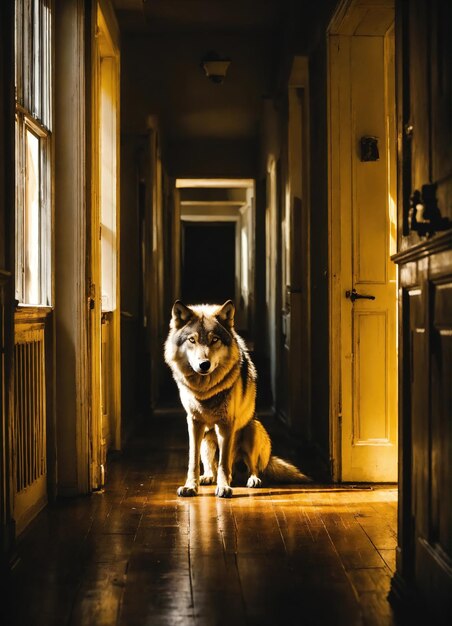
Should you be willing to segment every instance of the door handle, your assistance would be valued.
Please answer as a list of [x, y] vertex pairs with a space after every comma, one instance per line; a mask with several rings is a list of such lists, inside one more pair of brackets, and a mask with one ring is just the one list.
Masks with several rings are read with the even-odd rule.
[[360, 294], [354, 289], [350, 290], [352, 291], [348, 290], [346, 291], [345, 296], [350, 299], [352, 303], [356, 300], [358, 299], [362, 299], [375, 300], [375, 296], [371, 295], [366, 295]]

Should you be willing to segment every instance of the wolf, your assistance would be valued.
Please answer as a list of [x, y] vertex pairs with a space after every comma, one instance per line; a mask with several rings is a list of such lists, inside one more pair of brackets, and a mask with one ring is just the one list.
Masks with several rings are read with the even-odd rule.
[[[256, 388], [257, 373], [243, 339], [234, 329], [235, 306], [230, 299], [222, 305], [185, 305], [178, 299], [173, 306], [169, 332], [164, 348], [165, 361], [169, 365], [178, 388], [182, 404], [186, 411], [189, 439], [189, 455], [188, 470], [185, 484], [177, 489], [178, 496], [197, 496], [199, 485], [216, 484], [216, 495], [224, 498], [232, 496], [231, 482], [233, 463], [243, 460], [248, 470], [247, 488], [261, 487], [261, 476], [275, 482], [303, 482], [310, 480], [290, 463], [271, 455], [271, 440], [266, 430], [255, 414]], [[205, 472], [200, 476], [200, 460]]]

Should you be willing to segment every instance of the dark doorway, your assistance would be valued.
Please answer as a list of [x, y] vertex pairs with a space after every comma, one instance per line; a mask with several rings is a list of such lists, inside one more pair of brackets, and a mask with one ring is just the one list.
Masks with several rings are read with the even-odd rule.
[[182, 297], [185, 302], [193, 304], [198, 303], [222, 303], [228, 299], [235, 300], [235, 222], [183, 222], [182, 245]]

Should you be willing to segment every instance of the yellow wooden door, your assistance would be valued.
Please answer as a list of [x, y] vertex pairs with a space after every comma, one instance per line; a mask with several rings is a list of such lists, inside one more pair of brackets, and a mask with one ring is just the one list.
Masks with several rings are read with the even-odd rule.
[[395, 190], [394, 71], [393, 37], [391, 32], [384, 36], [361, 36], [341, 37], [337, 38], [341, 51], [340, 112], [343, 123], [341, 127], [342, 157], [346, 156], [347, 162], [342, 164], [340, 261], [341, 309], [341, 413], [340, 417], [341, 477], [343, 481], [397, 481], [397, 436], [396, 269], [389, 256], [395, 249], [396, 228], [395, 223]]

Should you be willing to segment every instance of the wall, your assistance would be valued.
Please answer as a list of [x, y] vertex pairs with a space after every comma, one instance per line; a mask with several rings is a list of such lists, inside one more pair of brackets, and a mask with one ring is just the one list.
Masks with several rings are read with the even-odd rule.
[[13, 50], [13, 3], [0, 3], [0, 10], [0, 333], [0, 347], [2, 351], [2, 357], [0, 361], [0, 462], [2, 470], [0, 474], [0, 569], [6, 568], [13, 547], [14, 533], [14, 524], [11, 518], [12, 508], [12, 478], [13, 458], [10, 435], [13, 412], [13, 389], [12, 364], [14, 345], [14, 239], [14, 210], [15, 202], [14, 179], [11, 172], [14, 161], [14, 101]]
[[[123, 395], [122, 408], [124, 424], [123, 435], [127, 437], [137, 418], [147, 415], [157, 404], [168, 383], [167, 369], [163, 360], [163, 342], [166, 337], [175, 287], [174, 283], [172, 240], [174, 229], [174, 213], [177, 209], [173, 181], [167, 175], [160, 151], [161, 134], [158, 121], [154, 115], [143, 121], [143, 129], [141, 133], [121, 132], [121, 285], [122, 381]], [[123, 69], [121, 87], [123, 110], [127, 105], [125, 73]]]
[[168, 143], [166, 149], [166, 153], [171, 173], [174, 177], [199, 178], [251, 178], [255, 177], [257, 155], [256, 144], [256, 137], [249, 138], [223, 139], [199, 139], [175, 140]]
[[[280, 287], [276, 270], [278, 261], [277, 232], [278, 223], [276, 214], [280, 197], [276, 184], [276, 165], [282, 154], [281, 138], [283, 119], [277, 103], [271, 98], [266, 98], [263, 102], [261, 112], [260, 137], [260, 149], [258, 173], [258, 182], [256, 190], [256, 281], [255, 289], [256, 297], [256, 358], [260, 381], [257, 390], [262, 394], [264, 388], [267, 393], [259, 398], [262, 402], [276, 406], [277, 370], [278, 335], [275, 323], [280, 320], [276, 313], [277, 292]], [[270, 197], [273, 186], [273, 201]], [[273, 175], [270, 173], [273, 166]]]
[[311, 372], [312, 440], [318, 447], [326, 461], [329, 456], [329, 363], [328, 268], [328, 166], [327, 133], [327, 96], [326, 37], [320, 37], [312, 45], [309, 70], [310, 82], [311, 186], [311, 277]]
[[[313, 27], [306, 31], [299, 12], [294, 5], [291, 23], [287, 23], [287, 36], [284, 43], [284, 51], [280, 64], [278, 90], [274, 97], [265, 101], [262, 111], [258, 180], [268, 177], [269, 162], [273, 159], [280, 162], [277, 198], [284, 216], [284, 203], [291, 202], [285, 195], [289, 175], [287, 169], [287, 130], [288, 116], [286, 95], [292, 59], [295, 55], [308, 56], [309, 70], [309, 114], [310, 128], [309, 161], [309, 233], [306, 240], [311, 240], [310, 273], [311, 363], [311, 415], [305, 417], [309, 424], [301, 424], [300, 435], [316, 452], [320, 460], [320, 471], [326, 475], [329, 471], [330, 444], [329, 423], [329, 390], [328, 263], [328, 159], [326, 30], [335, 2], [328, 2], [318, 6], [310, 6], [305, 17]], [[265, 357], [268, 363], [270, 355], [278, 357], [281, 342], [279, 322], [272, 325], [267, 314], [263, 335], [267, 338]], [[265, 263], [265, 245], [259, 237], [259, 228], [266, 228], [258, 222], [262, 217], [262, 212], [270, 201], [261, 199], [265, 188], [262, 182], [258, 185], [257, 240], [260, 244], [256, 257], [257, 263]], [[273, 369], [273, 389], [280, 393], [290, 393], [284, 384], [278, 383], [279, 367], [277, 362]], [[261, 283], [256, 295], [263, 301], [262, 288], [267, 278], [257, 275]], [[283, 398], [275, 397], [272, 401], [284, 411], [286, 403]], [[270, 264], [279, 264], [277, 249], [269, 252], [272, 256]], [[281, 290], [277, 276], [272, 288]], [[276, 305], [284, 295], [280, 294], [276, 296]], [[277, 236], [272, 243], [273, 249], [277, 244]]]
[[[269, 89], [272, 61], [271, 49], [266, 38], [258, 33], [222, 33], [171, 32], [150, 34], [148, 37], [138, 34], [123, 37], [123, 83], [124, 89], [123, 126], [128, 132], [142, 133], [148, 114], [157, 115], [162, 133], [162, 155], [170, 175], [180, 177], [254, 177], [256, 169], [258, 125], [257, 115], [262, 97]], [[212, 49], [231, 58], [231, 65], [223, 85], [214, 84], [207, 79], [199, 65], [204, 54]]]
[[121, 407], [123, 440], [127, 438], [133, 427], [136, 416], [143, 412], [145, 405], [141, 375], [142, 356], [140, 359], [139, 345], [142, 328], [141, 245], [140, 202], [140, 181], [137, 155], [138, 156], [139, 145], [132, 138], [122, 135], [121, 142], [121, 205], [120, 220], [121, 242], [120, 248], [121, 263], [120, 267], [121, 303], [121, 372], [122, 386]]

